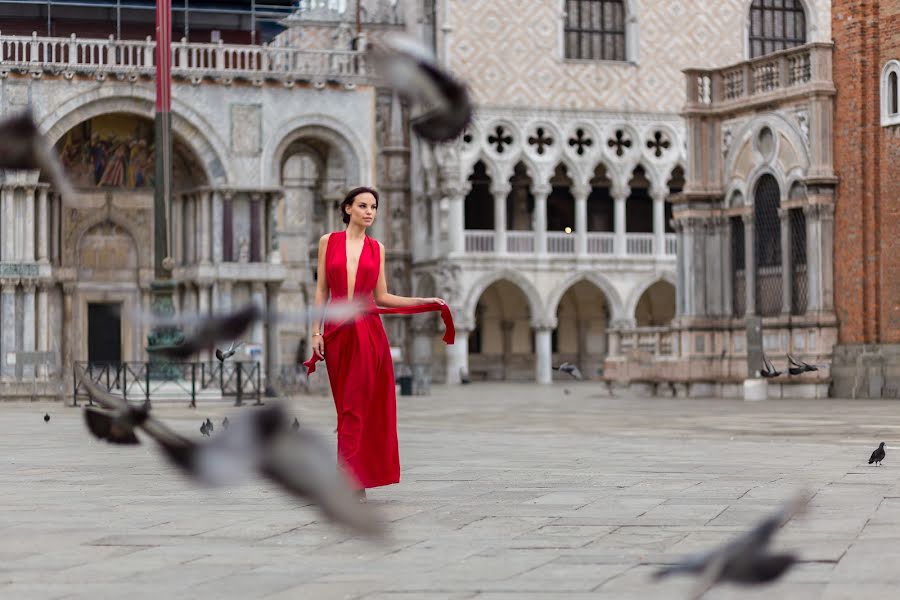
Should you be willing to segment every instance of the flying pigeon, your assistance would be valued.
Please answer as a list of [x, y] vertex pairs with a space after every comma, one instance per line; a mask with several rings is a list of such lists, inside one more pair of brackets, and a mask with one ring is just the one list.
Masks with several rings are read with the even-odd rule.
[[886, 455], [885, 447], [885, 443], [881, 442], [878, 448], [873, 451], [868, 462], [870, 465], [874, 463], [878, 466], [881, 466], [881, 462], [882, 462]]
[[551, 367], [555, 370], [558, 370], [569, 375], [577, 380], [582, 380], [582, 375], [579, 368], [575, 365], [571, 363], [567, 362], [563, 362], [558, 366]]
[[654, 575], [655, 580], [674, 574], [686, 574], [702, 577], [691, 598], [697, 599], [717, 583], [728, 582], [746, 585], [761, 584], [771, 582], [779, 578], [797, 562], [798, 556], [788, 553], [769, 553], [768, 547], [773, 536], [779, 529], [805, 507], [806, 501], [799, 495], [777, 512], [767, 517], [752, 529], [724, 545], [707, 552], [689, 557], [682, 561], [658, 570]]
[[240, 342], [236, 346], [233, 340], [229, 349], [223, 351], [218, 348], [215, 351], [215, 356], [221, 363], [230, 358], [236, 353], [238, 349], [244, 345], [244, 342]]
[[782, 372], [776, 370], [773, 364], [763, 355], [764, 368], [760, 371], [760, 375], [764, 378], [772, 378], [780, 376]]
[[56, 153], [45, 136], [41, 134], [30, 110], [27, 110], [0, 121], [0, 169], [38, 169], [47, 176], [64, 199], [73, 196], [73, 190]]
[[819, 367], [825, 365], [812, 365], [805, 362], [797, 360], [788, 353], [789, 366], [788, 371], [790, 375], [797, 375], [808, 372], [814, 372], [819, 370]]
[[387, 81], [388, 85], [409, 101], [418, 105], [420, 112], [411, 118], [411, 127], [418, 136], [430, 142], [445, 142], [456, 138], [462, 133], [472, 119], [473, 107], [466, 86], [440, 66], [431, 51], [412, 37], [404, 35], [391, 35], [371, 44], [369, 48], [369, 55], [378, 73]]
[[[185, 438], [148, 413], [149, 407], [134, 408], [121, 398], [104, 391], [87, 377], [81, 377], [81, 383], [96, 403], [110, 415], [95, 412], [98, 421], [117, 419], [123, 435], [138, 428], [155, 440], [168, 459], [191, 479], [209, 485], [228, 485], [240, 483], [255, 473], [260, 474], [293, 495], [314, 502], [326, 516], [363, 534], [379, 537], [384, 533], [384, 525], [370, 509], [356, 502], [350, 483], [342, 470], [336, 468], [329, 444], [313, 431], [302, 427], [292, 432], [286, 411], [277, 403], [246, 413], [235, 419], [227, 431], [206, 442], [198, 443]], [[97, 434], [103, 431], [95, 422], [90, 432], [101, 439], [109, 439]], [[201, 428], [207, 429], [205, 420]]]

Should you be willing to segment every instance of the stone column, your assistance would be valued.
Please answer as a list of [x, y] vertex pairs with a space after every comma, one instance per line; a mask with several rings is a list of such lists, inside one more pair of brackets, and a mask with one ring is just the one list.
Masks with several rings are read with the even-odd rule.
[[212, 261], [217, 264], [223, 262], [223, 200], [221, 191], [215, 189], [212, 193], [211, 237], [211, 245]]
[[[67, 282], [62, 285], [63, 299], [63, 309], [61, 339], [61, 368], [63, 373], [69, 373], [73, 367], [74, 355], [75, 322], [74, 319], [74, 305], [75, 283]], [[86, 335], [86, 330], [78, 335]]]
[[731, 219], [727, 217], [723, 217], [721, 245], [722, 261], [720, 279], [722, 283], [722, 310], [724, 316], [733, 316], [734, 298], [733, 299], [734, 283], [734, 272], [732, 268], [733, 261], [732, 250], [732, 234]]
[[745, 266], [745, 290], [746, 294], [745, 309], [746, 316], [752, 316], [756, 314], [756, 291], [755, 246], [754, 216], [753, 212], [749, 212], [742, 215], [744, 226]]
[[[270, 320], [266, 328], [266, 343], [264, 355], [266, 362], [267, 368], [265, 372], [267, 384], [272, 385], [278, 381], [278, 374], [281, 362], [280, 341], [280, 328], [277, 320]], [[268, 299], [268, 304], [267, 308], [270, 314], [277, 314], [279, 303], [280, 283], [269, 283], [266, 290]]]
[[[38, 319], [37, 328], [37, 350], [40, 352], [50, 352], [50, 332], [49, 289], [47, 283], [43, 283], [38, 287], [37, 306], [37, 315]], [[41, 363], [38, 369], [38, 378], [45, 379], [48, 377], [47, 363]]]
[[270, 195], [268, 211], [268, 223], [267, 227], [268, 233], [267, 245], [268, 251], [268, 262], [275, 264], [280, 264], [282, 260], [280, 249], [280, 242], [278, 232], [278, 217], [280, 205], [284, 200], [284, 195], [278, 191], [277, 193]]
[[4, 377], [11, 378], [15, 377], [15, 364], [9, 364], [10, 353], [15, 353], [17, 349], [16, 328], [16, 287], [18, 283], [16, 280], [2, 280], [0, 284], [0, 322], [0, 373]]
[[184, 263], [183, 239], [183, 198], [181, 194], [173, 194], [171, 198], [171, 205], [170, 212], [171, 216], [170, 227], [171, 234], [170, 245], [170, 253], [175, 265], [180, 265]]
[[264, 209], [262, 193], [252, 193], [250, 201], [250, 262], [261, 262], [263, 259], [262, 249], [264, 248], [263, 241], [264, 234], [263, 229], [262, 214]]
[[200, 263], [206, 265], [210, 264], [211, 260], [211, 232], [212, 224], [211, 220], [212, 206], [212, 191], [202, 191], [200, 199], [201, 203], [200, 210], [200, 224], [199, 228], [200, 244]]
[[446, 350], [447, 371], [446, 384], [457, 384], [461, 383], [461, 372], [465, 372], [468, 376], [469, 367], [468, 360], [468, 339], [471, 331], [471, 327], [465, 327], [457, 326], [454, 344], [448, 346]]
[[219, 283], [219, 310], [222, 312], [229, 312], [233, 309], [232, 294], [233, 282], [229, 280], [221, 280]]
[[[36, 348], [36, 308], [35, 303], [36, 299], [35, 292], [36, 287], [34, 281], [28, 281], [23, 284], [22, 312], [23, 330], [23, 339], [21, 345], [23, 352], [35, 352]], [[33, 365], [28, 365], [23, 368], [23, 379], [28, 380], [33, 378], [35, 374]]]
[[36, 191], [33, 187], [26, 188], [25, 205], [25, 216], [23, 224], [24, 232], [23, 238], [22, 257], [25, 262], [34, 262], [36, 259], [36, 248], [35, 239], [36, 223], [35, 219]]
[[511, 184], [500, 182], [492, 186], [491, 191], [494, 202], [494, 252], [498, 254], [503, 254], [507, 253], [506, 232], [507, 211], [506, 208], [507, 199], [511, 190]]
[[535, 186], [533, 190], [534, 202], [533, 227], [535, 238], [535, 246], [536, 254], [540, 256], [546, 256], [548, 252], [547, 243], [547, 199], [553, 188], [548, 184], [540, 184]]
[[232, 202], [233, 198], [231, 192], [227, 191], [223, 193], [223, 213], [222, 228], [223, 262], [231, 262], [235, 261], [233, 242], [233, 211]]
[[464, 240], [464, 206], [465, 192], [461, 189], [450, 189], [448, 198], [449, 202], [448, 218], [449, 250], [449, 254], [459, 254], [464, 253], [465, 249]]
[[[262, 373], [267, 373], [267, 365], [270, 361], [270, 357], [266, 355], [265, 334], [264, 324], [262, 320], [258, 320], [252, 325], [251, 336], [251, 342], [259, 345], [263, 348], [262, 358], [260, 366]], [[251, 285], [251, 301], [260, 309], [265, 310], [267, 305], [265, 284], [261, 282], [253, 282]]]
[[833, 235], [834, 219], [834, 204], [820, 204], [818, 214], [819, 226], [818, 244], [817, 251], [819, 256], [820, 290], [820, 302], [821, 310], [828, 312], [833, 311], [834, 286], [833, 273], [833, 249], [834, 239]]
[[691, 278], [692, 277], [693, 315], [707, 317], [708, 313], [707, 296], [709, 284], [707, 266], [707, 256], [709, 224], [706, 220], [696, 219], [689, 219], [692, 232], [692, 257], [693, 261]]
[[587, 256], [587, 201], [592, 189], [590, 185], [576, 185], [571, 188], [575, 202], [575, 247], [576, 257], [583, 258]]
[[676, 254], [676, 316], [683, 316], [687, 314], [686, 309], [686, 280], [685, 257], [686, 254], [685, 245], [683, 220], [674, 220], [674, 227], [676, 234], [680, 251]]
[[626, 232], [626, 200], [629, 192], [628, 188], [622, 189], [617, 189], [614, 187], [612, 191], [614, 202], [614, 243], [615, 253], [618, 257], [627, 255]]
[[14, 190], [6, 188], [0, 189], [0, 236], [2, 244], [2, 261], [15, 261], [15, 236], [14, 229], [15, 223]]
[[[205, 281], [197, 283], [197, 309], [199, 314], [206, 316], [210, 314], [210, 301], [211, 283]], [[200, 354], [200, 361], [206, 362], [212, 359], [208, 350], [203, 350]]]
[[535, 339], [535, 352], [536, 356], [535, 367], [535, 379], [538, 384], [548, 384], [552, 383], [552, 341], [551, 337], [553, 328], [550, 324], [544, 323], [533, 324]]
[[654, 254], [657, 258], [661, 258], [665, 257], [665, 199], [668, 192], [664, 189], [660, 190], [651, 190], [651, 194], [653, 205], [653, 223], [654, 245]]
[[790, 315], [792, 311], [792, 271], [791, 240], [789, 210], [780, 207], [778, 211], [780, 222], [781, 261], [782, 277], [782, 306], [781, 313], [784, 315]]
[[501, 328], [502, 364], [502, 369], [501, 376], [502, 380], [506, 380], [508, 377], [508, 369], [512, 354], [512, 336], [515, 324], [515, 321], [503, 320], [501, 322]]
[[683, 284], [684, 292], [683, 297], [684, 307], [684, 314], [688, 316], [692, 316], [696, 315], [696, 289], [694, 283], [700, 275], [694, 267], [695, 263], [695, 227], [692, 219], [684, 219], [678, 222], [681, 224], [681, 240], [683, 244], [681, 253], [683, 261], [682, 265], [683, 269]]
[[[140, 350], [137, 356], [137, 360], [142, 362], [147, 360], [146, 347], [148, 344], [148, 339], [151, 332], [151, 324], [145, 320], [140, 330], [141, 339], [139, 344]], [[150, 314], [152, 309], [152, 301], [151, 290], [148, 284], [140, 288], [140, 294], [141, 310], [146, 314]]]
[[37, 240], [37, 258], [38, 262], [43, 263], [49, 262], [49, 237], [50, 237], [48, 208], [49, 208], [47, 187], [41, 187], [38, 191], [38, 215]]

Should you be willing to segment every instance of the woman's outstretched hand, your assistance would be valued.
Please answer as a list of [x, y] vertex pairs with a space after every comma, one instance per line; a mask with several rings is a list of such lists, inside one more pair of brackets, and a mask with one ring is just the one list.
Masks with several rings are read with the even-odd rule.
[[312, 346], [314, 354], [318, 356], [319, 358], [324, 359], [324, 337], [320, 334], [314, 336], [312, 340]]
[[435, 297], [431, 297], [433, 298], [424, 298], [422, 299], [424, 304], [430, 304], [432, 303], [437, 304], [443, 306], [447, 304], [443, 299]]

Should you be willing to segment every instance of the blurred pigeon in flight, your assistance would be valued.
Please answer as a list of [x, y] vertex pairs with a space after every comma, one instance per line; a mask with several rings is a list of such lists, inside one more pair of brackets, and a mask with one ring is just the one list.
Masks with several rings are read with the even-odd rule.
[[27, 110], [0, 121], [0, 169], [38, 169], [49, 178], [53, 185], [63, 198], [71, 198], [73, 191], [55, 151], [43, 134], [41, 134], [30, 110]]
[[557, 366], [552, 367], [553, 369], [567, 374], [577, 380], [582, 380], [582, 375], [579, 368], [574, 364], [568, 362], [564, 362]]

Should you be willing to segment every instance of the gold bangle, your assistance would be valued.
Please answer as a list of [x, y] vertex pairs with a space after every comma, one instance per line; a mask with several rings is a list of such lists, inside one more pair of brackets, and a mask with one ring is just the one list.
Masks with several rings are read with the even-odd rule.
[[322, 336], [322, 334], [318, 332], [314, 332], [316, 333], [313, 333], [313, 337], [318, 336]]

